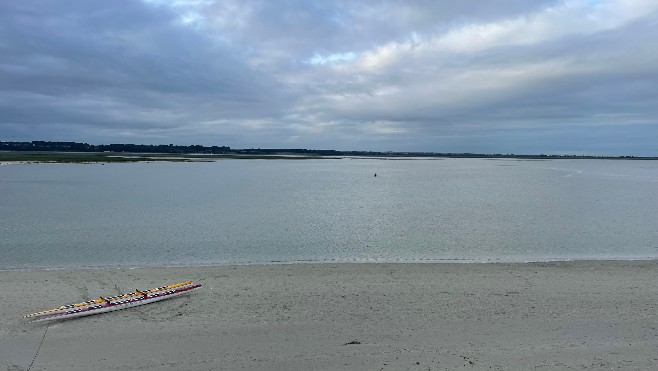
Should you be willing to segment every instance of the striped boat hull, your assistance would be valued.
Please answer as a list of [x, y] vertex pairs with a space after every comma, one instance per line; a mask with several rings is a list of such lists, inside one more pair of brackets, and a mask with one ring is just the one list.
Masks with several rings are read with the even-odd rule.
[[140, 296], [134, 295], [127, 296], [126, 298], [113, 301], [83, 306], [60, 310], [32, 317], [34, 322], [48, 321], [53, 320], [73, 318], [98, 314], [110, 312], [152, 303], [183, 295], [203, 286], [199, 284], [188, 284], [190, 285], [180, 286], [169, 290], [152, 292], [150, 291], [145, 295]]

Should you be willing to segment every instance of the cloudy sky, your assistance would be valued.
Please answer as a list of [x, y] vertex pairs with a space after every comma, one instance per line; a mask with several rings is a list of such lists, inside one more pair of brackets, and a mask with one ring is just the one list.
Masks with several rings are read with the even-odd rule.
[[658, 155], [658, 0], [416, 0], [412, 1], [296, 0], [163, 0], [108, 1], [76, 0], [50, 1], [29, 0], [0, 2], [0, 140], [68, 140], [92, 143], [120, 143], [228, 145], [235, 148], [316, 148], [350, 150]]

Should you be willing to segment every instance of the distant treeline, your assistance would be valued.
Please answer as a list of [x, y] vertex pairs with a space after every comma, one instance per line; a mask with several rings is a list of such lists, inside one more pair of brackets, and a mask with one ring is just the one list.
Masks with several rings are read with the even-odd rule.
[[450, 153], [430, 152], [389, 152], [367, 151], [347, 151], [308, 149], [232, 149], [228, 146], [176, 145], [112, 144], [91, 145], [86, 143], [68, 142], [44, 141], [18, 142], [0, 141], [0, 151], [43, 152], [102, 152], [135, 153], [191, 154], [212, 154], [251, 155], [287, 155], [334, 156], [338, 157], [345, 156], [390, 157], [438, 157], [461, 158], [507, 158], [530, 159], [645, 159], [658, 160], [658, 157], [616, 156], [561, 155], [547, 155], [543, 154], [535, 155], [507, 154]]
[[85, 143], [69, 142], [41, 141], [34, 141], [30, 142], [0, 142], [0, 151], [28, 151], [51, 152], [108, 152], [151, 153], [162, 153], [185, 154], [189, 153], [212, 154], [224, 154], [230, 152], [230, 147], [224, 146], [215, 146], [207, 147], [199, 145], [194, 145], [186, 146], [169, 144], [169, 145], [118, 144], [109, 144], [93, 145]]

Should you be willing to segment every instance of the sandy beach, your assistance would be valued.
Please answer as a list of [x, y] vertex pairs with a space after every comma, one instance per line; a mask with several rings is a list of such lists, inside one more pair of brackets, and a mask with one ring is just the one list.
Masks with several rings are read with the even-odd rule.
[[[654, 261], [619, 262], [571, 262], [512, 264], [307, 264], [174, 268], [24, 271], [0, 271], [0, 368], [15, 370], [55, 370], [123, 369], [228, 370], [421, 370], [465, 369], [488, 370], [569, 369], [655, 369], [658, 365], [658, 263]], [[25, 323], [21, 315], [67, 303], [189, 280], [200, 282], [205, 287], [186, 296], [127, 310], [65, 321]]]

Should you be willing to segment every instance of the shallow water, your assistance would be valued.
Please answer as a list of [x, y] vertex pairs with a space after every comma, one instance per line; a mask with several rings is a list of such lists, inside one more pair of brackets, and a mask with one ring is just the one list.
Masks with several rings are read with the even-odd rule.
[[346, 159], [338, 160], [226, 160], [208, 163], [53, 164], [0, 165], [0, 269], [99, 266], [191, 265], [309, 261], [459, 261], [472, 262], [568, 260], [573, 259], [658, 259], [658, 162], [622, 160], [557, 160], [535, 161], [481, 159], [408, 160]]

